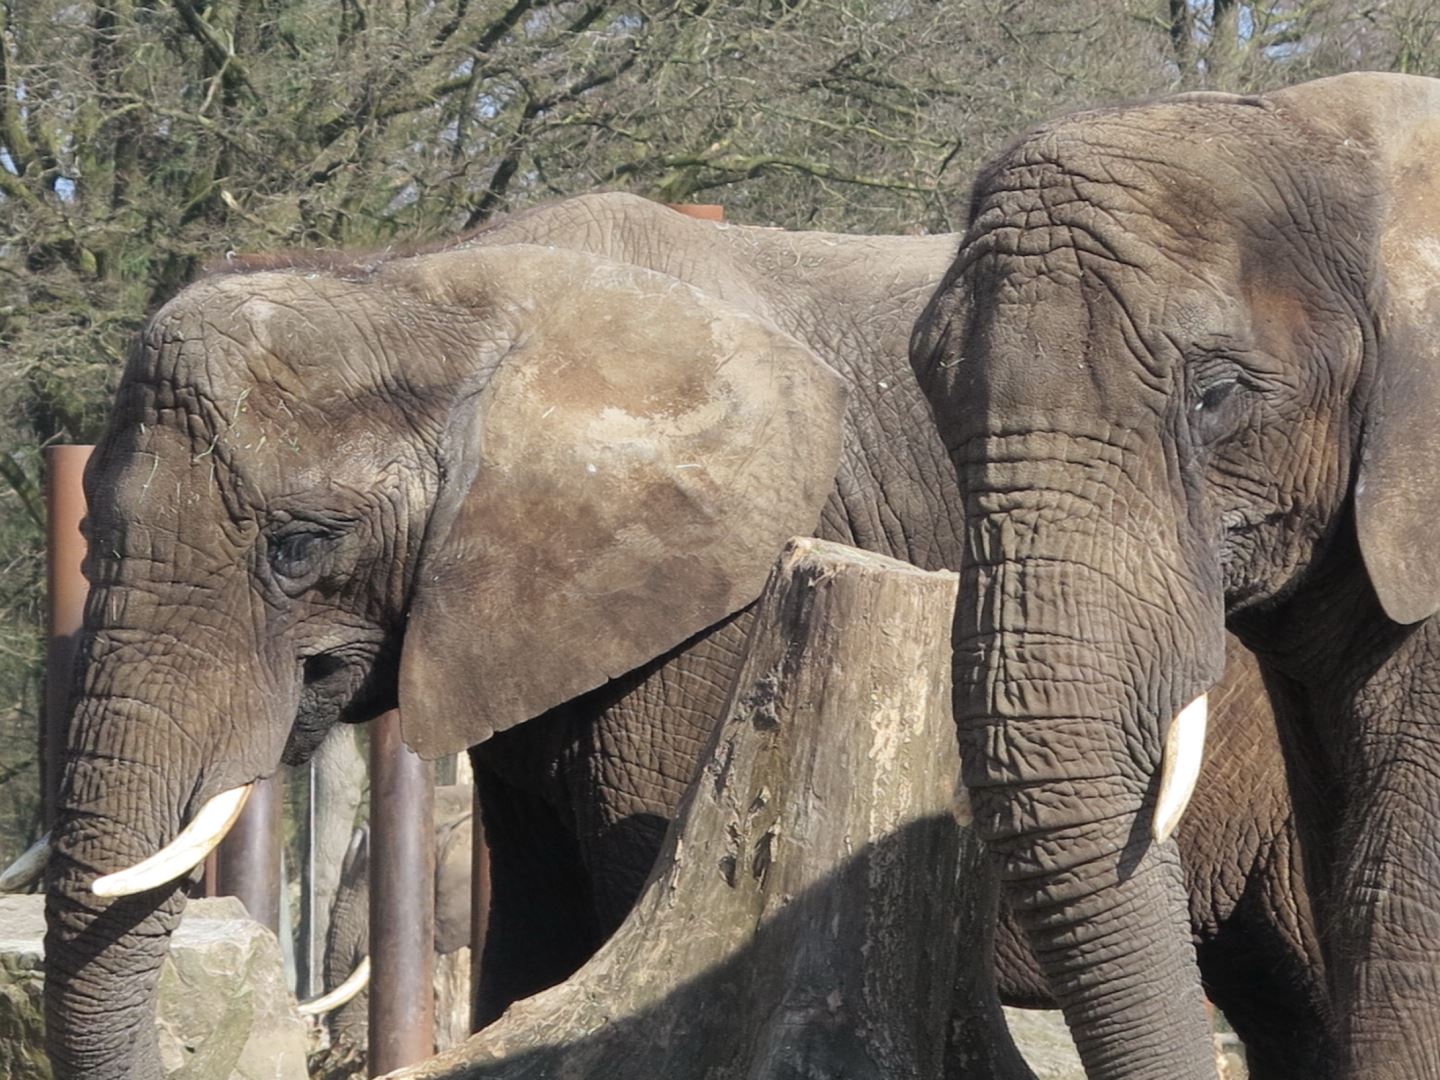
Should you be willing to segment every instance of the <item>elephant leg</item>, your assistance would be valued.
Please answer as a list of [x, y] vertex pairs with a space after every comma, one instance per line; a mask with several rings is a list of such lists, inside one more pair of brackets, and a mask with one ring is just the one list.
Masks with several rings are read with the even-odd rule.
[[1208, 995], [1227, 1017], [1244, 1046], [1250, 1080], [1323, 1080], [1336, 1074], [1337, 1050], [1329, 1028], [1323, 999], [1296, 992], [1296, 982], [1306, 977], [1294, 967], [1300, 959], [1275, 934], [1275, 925], [1243, 925], [1248, 921], [1239, 915], [1218, 938], [1201, 946], [1199, 956]]
[[624, 920], [642, 889], [661, 842], [723, 708], [740, 659], [750, 619], [743, 611], [647, 665], [485, 742], [471, 751], [491, 865], [491, 911], [480, 975], [480, 1019], [485, 1023], [499, 1016], [511, 1002], [569, 977]]
[[[1286, 794], [1293, 800], [1254, 863], [1232, 912], [1212, 938], [1199, 944], [1199, 958], [1207, 989], [1245, 1045], [1250, 1076], [1256, 1080], [1322, 1080], [1337, 1075], [1342, 1056], [1313, 899], [1315, 895], [1314, 847], [1325, 847], [1317, 822], [1331, 815], [1318, 788], [1294, 780]], [[1252, 786], [1250, 804], [1257, 828], [1267, 820], [1259, 808], [1264, 793]]]
[[731, 686], [741, 661], [752, 617], [748, 609], [695, 637], [674, 652], [615, 681], [588, 703], [589, 714], [575, 720], [574, 740], [563, 750], [562, 778], [581, 854], [589, 874], [597, 922], [605, 938], [617, 929], [639, 897], [663, 839], [725, 709]]
[[1297, 837], [1296, 817], [1287, 811], [1265, 836], [1264, 787], [1256, 785], [1251, 792], [1254, 797], [1251, 838], [1257, 846], [1249, 860], [1195, 890], [1197, 899], [1208, 895], [1224, 915], [1216, 920], [1201, 917], [1197, 953], [1207, 995], [1223, 1012], [1244, 1045], [1250, 1078], [1254, 1080], [1323, 1080], [1336, 1074], [1340, 1056], [1331, 1018], [1323, 962]]
[[475, 1021], [479, 1027], [494, 1021], [513, 1002], [563, 980], [588, 959], [603, 940], [594, 919], [590, 883], [572, 830], [541, 793], [515, 786], [486, 761], [496, 752], [482, 753], [488, 744], [472, 752], [482, 825], [489, 850], [491, 873], [490, 911], [480, 969]]

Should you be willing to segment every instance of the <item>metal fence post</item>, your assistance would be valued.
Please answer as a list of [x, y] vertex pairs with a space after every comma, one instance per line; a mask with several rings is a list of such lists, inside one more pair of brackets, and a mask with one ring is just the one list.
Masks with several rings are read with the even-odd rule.
[[42, 815], [47, 828], [53, 824], [60, 783], [60, 771], [66, 744], [71, 691], [72, 663], [78, 634], [82, 626], [88, 583], [82, 573], [86, 544], [79, 527], [86, 511], [82, 473], [94, 447], [87, 445], [58, 445], [46, 447], [43, 458], [46, 472], [48, 628], [45, 683], [44, 718], [41, 737], [42, 783]]
[[283, 776], [278, 772], [273, 776], [256, 782], [254, 790], [243, 812], [216, 852], [216, 875], [212, 893], [207, 886], [207, 895], [236, 896], [241, 900], [251, 917], [278, 935], [280, 931], [281, 864], [283, 844]]
[[374, 722], [371, 735], [370, 948], [372, 979], [369, 1003], [369, 1068], [371, 1077], [426, 1059], [434, 1048], [434, 767], [407, 749], [401, 740], [399, 712], [391, 711]]
[[667, 203], [666, 207], [686, 216], [702, 220], [717, 222], [722, 222], [726, 221], [724, 206], [719, 204]]

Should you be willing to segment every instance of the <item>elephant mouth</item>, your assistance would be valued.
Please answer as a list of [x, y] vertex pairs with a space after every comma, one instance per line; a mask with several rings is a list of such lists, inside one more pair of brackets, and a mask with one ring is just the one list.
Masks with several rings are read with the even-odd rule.
[[283, 763], [291, 766], [305, 764], [336, 723], [364, 723], [395, 707], [397, 702], [398, 648], [329, 650], [306, 658], [301, 663], [302, 682], [295, 717], [282, 754]]

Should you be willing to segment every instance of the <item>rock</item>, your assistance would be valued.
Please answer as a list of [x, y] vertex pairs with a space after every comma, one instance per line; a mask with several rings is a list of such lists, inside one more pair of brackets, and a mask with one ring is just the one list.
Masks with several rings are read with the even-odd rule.
[[[276, 937], [249, 918], [239, 900], [228, 898], [190, 901], [159, 979], [158, 1029], [162, 1061], [169, 1077], [183, 1080], [305, 1080], [305, 1030], [282, 976], [280, 949]], [[0, 897], [0, 1075], [15, 1080], [55, 1080], [43, 1051], [42, 957], [44, 902], [41, 896]]]
[[0, 897], [0, 1075], [15, 1080], [52, 1080], [53, 1075], [48, 1058], [43, 1051], [42, 944], [44, 929], [43, 896]]
[[[1005, 1015], [1013, 1040], [1039, 1080], [1085, 1080], [1085, 1073], [1061, 1012], [1005, 1008]], [[1247, 1074], [1243, 1048], [1232, 1032], [1217, 1032], [1215, 1038], [1218, 1072], [1222, 1080], [1246, 1080]]]
[[1062, 1014], [1058, 1011], [1026, 1010], [1008, 1007], [1004, 1010], [1007, 1023], [1015, 1043], [1039, 1080], [1085, 1080], [1085, 1073]]

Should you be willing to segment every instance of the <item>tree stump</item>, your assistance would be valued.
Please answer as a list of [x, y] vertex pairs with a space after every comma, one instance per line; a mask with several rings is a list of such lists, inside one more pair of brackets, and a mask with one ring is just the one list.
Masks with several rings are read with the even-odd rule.
[[852, 549], [809, 539], [790, 542], [767, 586], [730, 703], [636, 908], [610, 941], [570, 980], [522, 1002], [458, 1048], [391, 1077], [422, 1080], [645, 1077], [667, 1080], [1002, 1078], [1030, 1076], [1010, 1040], [994, 989], [991, 949], [995, 893], [973, 842], [957, 821], [958, 757], [950, 701], [950, 632], [957, 578]]

